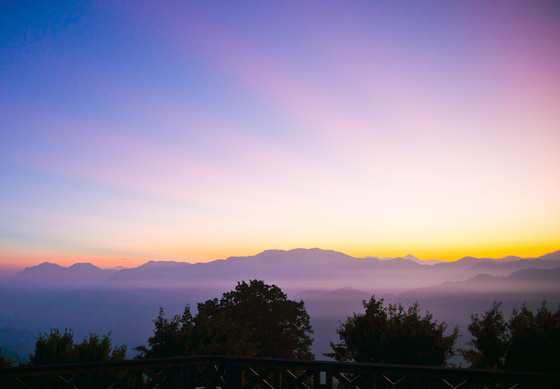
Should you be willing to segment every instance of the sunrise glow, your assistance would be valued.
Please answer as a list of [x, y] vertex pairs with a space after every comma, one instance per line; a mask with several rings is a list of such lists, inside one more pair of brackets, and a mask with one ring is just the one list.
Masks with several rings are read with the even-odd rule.
[[555, 1], [389, 2], [176, 2], [45, 3], [31, 7], [17, 2], [2, 7], [0, 46], [0, 267], [21, 268], [45, 261], [66, 265], [88, 261], [102, 267], [139, 265], [149, 260], [204, 261], [258, 253], [264, 250], [320, 247], [358, 256], [405, 256], [454, 260], [466, 255], [482, 257], [539, 256], [560, 248], [560, 9]]

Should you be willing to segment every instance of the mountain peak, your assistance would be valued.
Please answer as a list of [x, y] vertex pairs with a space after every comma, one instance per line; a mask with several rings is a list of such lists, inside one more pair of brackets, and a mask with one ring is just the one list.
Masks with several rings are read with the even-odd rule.
[[48, 262], [44, 262], [38, 265], [25, 268], [26, 269], [32, 269], [36, 268], [47, 269], [58, 269], [63, 268], [63, 267], [57, 264]]
[[40, 264], [35, 266], [27, 267], [21, 271], [15, 274], [15, 277], [24, 276], [32, 274], [47, 273], [58, 272], [65, 269], [65, 268], [57, 264], [52, 263], [48, 262], [44, 262]]
[[333, 250], [327, 250], [319, 248], [296, 248], [288, 250], [275, 249], [271, 249], [265, 250], [256, 255], [259, 256], [265, 254], [303, 254], [307, 254], [311, 253], [315, 254], [328, 253], [336, 253], [343, 254]]
[[[297, 249], [285, 250], [274, 249], [272, 250], [266, 250], [254, 256], [253, 258], [274, 259], [299, 259], [326, 258], [337, 258], [346, 257], [350, 258], [349, 256], [343, 253], [332, 250], [326, 250], [318, 248], [295, 248]], [[232, 258], [239, 258], [237, 257], [229, 257]]]
[[442, 260], [436, 259], [432, 259], [424, 260], [417, 257], [411, 254], [406, 255], [402, 258], [416, 263], [422, 265], [432, 265], [443, 262]]
[[189, 265], [191, 265], [190, 263], [177, 261], [154, 261], [152, 260], [138, 267], [141, 268], [166, 268], [181, 267]]
[[67, 268], [70, 270], [101, 270], [101, 269], [94, 265], [90, 263], [76, 263], [71, 266]]

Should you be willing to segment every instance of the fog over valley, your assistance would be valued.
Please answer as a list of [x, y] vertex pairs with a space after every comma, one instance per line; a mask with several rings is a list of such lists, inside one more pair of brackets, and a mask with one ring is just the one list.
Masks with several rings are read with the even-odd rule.
[[4, 277], [0, 287], [0, 343], [5, 353], [23, 360], [31, 353], [37, 335], [53, 328], [71, 328], [79, 339], [91, 333], [104, 334], [110, 332], [115, 344], [126, 344], [132, 356], [134, 347], [143, 344], [152, 333], [159, 308], [163, 307], [168, 315], [180, 313], [188, 303], [195, 312], [197, 303], [216, 297], [234, 288], [238, 281], [260, 279], [269, 284], [276, 284], [292, 299], [304, 301], [315, 331], [313, 348], [316, 358], [326, 359], [322, 354], [329, 351], [329, 341], [338, 341], [336, 330], [349, 315], [363, 311], [362, 301], [374, 294], [388, 303], [402, 303], [407, 306], [418, 300], [423, 311], [429, 310], [439, 322], [446, 321], [450, 330], [457, 324], [462, 335], [458, 342], [459, 347], [468, 341], [466, 330], [471, 314], [482, 313], [490, 308], [494, 301], [501, 301], [506, 315], [524, 303], [535, 309], [544, 299], [552, 309], [560, 303], [560, 251], [537, 258], [508, 257], [499, 259], [466, 257], [454, 262], [432, 261], [425, 263], [410, 255], [404, 258], [384, 259], [373, 257], [355, 258], [339, 252], [316, 249], [297, 249], [289, 251], [270, 250], [248, 257], [236, 257], [205, 263], [164, 262], [152, 261], [136, 268], [104, 270], [85, 262], [68, 267], [47, 263], [27, 268], [10, 277]]

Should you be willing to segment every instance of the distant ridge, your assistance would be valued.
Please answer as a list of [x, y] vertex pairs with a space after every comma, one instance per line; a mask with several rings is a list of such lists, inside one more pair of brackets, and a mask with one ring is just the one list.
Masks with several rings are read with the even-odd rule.
[[554, 252], [538, 257], [538, 259], [545, 260], [560, 260], [560, 250]]
[[550, 269], [542, 269], [528, 268], [516, 271], [507, 276], [494, 276], [484, 273], [478, 274], [464, 281], [448, 281], [434, 287], [421, 288], [408, 291], [399, 295], [403, 297], [418, 298], [435, 295], [446, 296], [457, 294], [470, 295], [500, 293], [508, 293], [539, 294], [548, 293], [552, 296], [557, 297], [560, 290], [560, 266]]
[[560, 266], [560, 251], [537, 258], [525, 259], [512, 256], [500, 259], [466, 257], [454, 262], [448, 262], [436, 260], [424, 261], [410, 254], [402, 258], [383, 260], [376, 257], [355, 258], [338, 251], [315, 249], [267, 250], [253, 256], [235, 257], [203, 263], [194, 263], [166, 261], [150, 261], [138, 267], [118, 270], [104, 270], [88, 263], [79, 263], [66, 267], [46, 262], [36, 266], [27, 268], [13, 276], [7, 283], [13, 286], [38, 285], [57, 287], [92, 287], [115, 288], [135, 286], [165, 288], [169, 287], [224, 286], [230, 287], [240, 280], [260, 279], [298, 290], [320, 289], [327, 285], [332, 289], [348, 287], [366, 291], [377, 291], [381, 293], [399, 293], [411, 289], [437, 286], [447, 281], [465, 281], [481, 273], [493, 276], [508, 276], [517, 271], [525, 269], [551, 269]]
[[63, 267], [59, 265], [47, 262], [45, 262], [33, 267], [29, 267], [15, 274], [12, 278], [15, 281], [31, 283], [36, 286], [62, 286], [77, 285], [90, 286], [101, 282], [112, 274], [117, 270], [103, 270], [90, 263], [77, 263], [68, 267]]
[[433, 265], [433, 264], [445, 262], [445, 261], [437, 259], [422, 260], [411, 254], [409, 254], [403, 257], [403, 258], [414, 262], [423, 265]]
[[[162, 268], [171, 268], [182, 267], [186, 266], [191, 265], [191, 264], [187, 262], [169, 261], [150, 261], [138, 267], [139, 268], [149, 269]], [[135, 268], [130, 268], [128, 269], [122, 269], [125, 270], [130, 270]]]

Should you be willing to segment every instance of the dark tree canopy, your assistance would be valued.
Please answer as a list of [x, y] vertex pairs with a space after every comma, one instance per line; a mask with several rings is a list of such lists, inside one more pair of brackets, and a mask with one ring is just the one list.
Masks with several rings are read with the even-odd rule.
[[35, 353], [29, 356], [31, 364], [35, 365], [65, 363], [75, 363], [84, 362], [124, 360], [126, 357], [126, 346], [116, 347], [112, 348], [110, 334], [103, 335], [102, 337], [96, 334], [91, 334], [80, 343], [74, 343], [74, 335], [72, 331], [66, 328], [63, 333], [58, 329], [51, 329], [49, 334], [44, 333], [39, 336], [35, 345]]
[[148, 339], [148, 347], [137, 347], [142, 357], [159, 357], [179, 355], [233, 355], [237, 356], [312, 359], [313, 355], [310, 350], [312, 342], [310, 320], [303, 302], [291, 301], [276, 285], [268, 285], [258, 280], [252, 280], [248, 283], [239, 282], [234, 290], [223, 294], [221, 299], [214, 299], [198, 304], [198, 313], [193, 317], [187, 305], [182, 316], [177, 315], [167, 319], [162, 308], [155, 322], [154, 335]]
[[500, 309], [501, 303], [494, 302], [492, 308], [481, 317], [477, 314], [471, 316], [471, 322], [468, 327], [469, 332], [472, 334], [473, 338], [468, 344], [475, 349], [465, 350], [462, 353], [466, 361], [470, 363], [472, 368], [494, 369], [503, 367], [506, 352], [508, 345], [507, 325]]
[[338, 345], [331, 342], [333, 352], [325, 355], [340, 361], [348, 361], [382, 363], [443, 366], [447, 364], [448, 359], [454, 355], [454, 345], [458, 335], [458, 328], [454, 329], [451, 335], [445, 336], [446, 326], [444, 322], [439, 325], [428, 311], [423, 317], [418, 302], [406, 309], [401, 304], [397, 305], [390, 304], [385, 308], [383, 299], [377, 300], [373, 295], [369, 302], [363, 301], [366, 314], [355, 314], [347, 319], [337, 331], [341, 341]]
[[194, 350], [192, 346], [195, 342], [192, 338], [193, 326], [193, 319], [190, 311], [190, 307], [187, 305], [182, 315], [176, 315], [171, 318], [166, 317], [163, 308], [160, 308], [158, 316], [154, 321], [155, 328], [154, 333], [148, 340], [149, 348], [142, 346], [134, 348], [139, 352], [141, 357], [151, 358], [186, 355], [190, 355], [194, 354]]
[[3, 367], [8, 367], [12, 365], [12, 361], [4, 356], [3, 353], [1, 345], [0, 348], [0, 368]]
[[505, 362], [505, 368], [508, 370], [518, 370], [537, 371], [560, 372], [560, 306], [554, 314], [549, 310], [544, 302], [534, 315], [525, 304], [520, 311], [514, 310], [511, 318], [509, 322], [509, 329], [511, 336], [510, 343]]
[[535, 314], [524, 305], [519, 311], [514, 310], [508, 324], [504, 322], [499, 303], [494, 303], [492, 309], [486, 312], [481, 320], [477, 315], [473, 315], [471, 323], [468, 328], [474, 339], [469, 343], [475, 348], [464, 352], [467, 361], [471, 362], [471, 367], [496, 368], [503, 368], [507, 370], [552, 372], [560, 371], [560, 313], [560, 308], [554, 313], [548, 309], [544, 301]]

